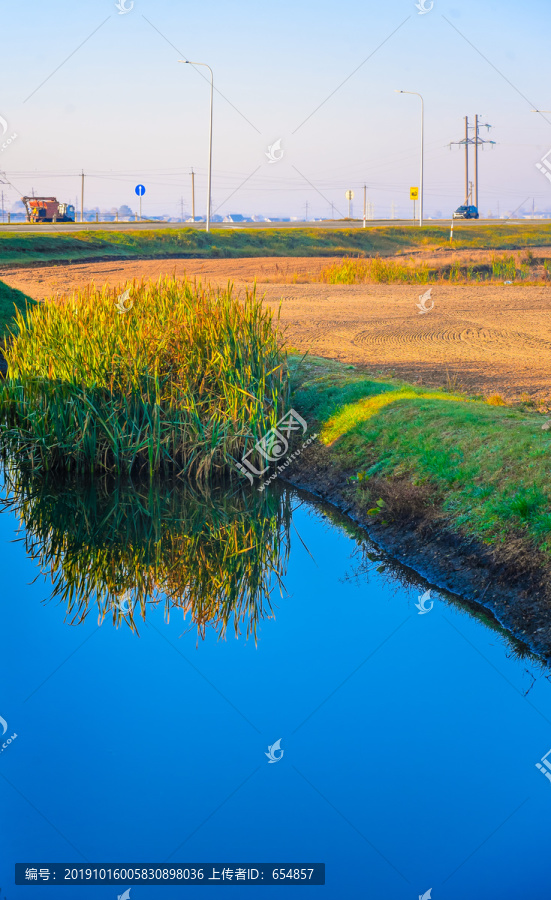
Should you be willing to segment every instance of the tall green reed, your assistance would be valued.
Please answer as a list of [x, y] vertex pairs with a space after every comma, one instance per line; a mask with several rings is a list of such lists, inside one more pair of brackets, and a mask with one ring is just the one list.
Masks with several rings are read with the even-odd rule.
[[0, 388], [0, 445], [36, 470], [120, 473], [146, 471], [151, 475], [174, 470], [202, 482], [222, 477], [242, 454], [276, 423], [286, 405], [289, 387], [284, 355], [271, 311], [264, 307], [253, 291], [236, 298], [229, 284], [225, 291], [166, 277], [155, 283], [132, 284], [126, 306], [132, 305], [128, 311], [120, 313], [116, 302], [121, 290], [91, 286], [70, 296], [50, 300], [18, 315], [13, 339], [7, 351], [8, 377]]

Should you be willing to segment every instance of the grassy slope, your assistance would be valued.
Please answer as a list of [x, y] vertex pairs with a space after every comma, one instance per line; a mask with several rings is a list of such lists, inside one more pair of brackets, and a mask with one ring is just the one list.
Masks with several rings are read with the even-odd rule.
[[[214, 230], [209, 234], [192, 228], [134, 231], [87, 231], [50, 234], [0, 232], [0, 265], [13, 264], [26, 265], [43, 262], [114, 258], [154, 258], [173, 257], [188, 258], [276, 256], [335, 256], [392, 255], [418, 249], [449, 246], [449, 226], [429, 225], [421, 231], [412, 227], [359, 228], [330, 230], [301, 228]], [[458, 249], [516, 249], [551, 245], [551, 224], [522, 226], [501, 224], [476, 226], [457, 225], [454, 229], [454, 247]]]
[[7, 334], [8, 328], [13, 329], [15, 325], [15, 309], [23, 313], [25, 311], [27, 304], [34, 305], [35, 301], [20, 291], [10, 287], [0, 280], [0, 343]]
[[293, 362], [295, 390], [292, 403], [311, 423], [321, 423], [321, 441], [331, 449], [335, 464], [343, 470], [361, 473], [357, 488], [371, 508], [377, 496], [369, 496], [369, 479], [380, 476], [389, 479], [404, 479], [422, 488], [429, 503], [436, 503], [456, 528], [490, 544], [502, 544], [520, 535], [545, 554], [551, 554], [551, 486], [548, 475], [551, 462], [551, 431], [542, 431], [542, 418], [535, 413], [507, 407], [494, 407], [480, 400], [360, 374], [341, 364], [319, 359], [309, 359], [298, 366], [296, 358]]

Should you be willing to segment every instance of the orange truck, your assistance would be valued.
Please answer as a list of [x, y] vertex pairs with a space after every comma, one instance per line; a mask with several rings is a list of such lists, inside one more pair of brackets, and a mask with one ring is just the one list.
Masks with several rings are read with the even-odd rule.
[[64, 203], [59, 203], [55, 197], [22, 197], [22, 201], [25, 205], [27, 217], [27, 222], [35, 223], [64, 222], [75, 222], [75, 206]]

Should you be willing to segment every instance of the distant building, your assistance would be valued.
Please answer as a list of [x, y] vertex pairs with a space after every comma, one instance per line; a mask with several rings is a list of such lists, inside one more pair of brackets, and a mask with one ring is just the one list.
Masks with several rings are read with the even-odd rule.
[[251, 219], [240, 214], [231, 214], [223, 218], [223, 223], [232, 223], [236, 224], [240, 223], [249, 222], [252, 220]]

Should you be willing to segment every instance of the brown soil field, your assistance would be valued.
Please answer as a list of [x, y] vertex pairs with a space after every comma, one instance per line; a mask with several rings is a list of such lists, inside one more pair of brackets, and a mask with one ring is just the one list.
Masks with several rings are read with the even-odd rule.
[[[166, 273], [199, 278], [203, 281], [224, 286], [230, 279], [239, 290], [257, 280], [257, 289], [273, 309], [281, 308], [281, 322], [290, 346], [301, 351], [352, 363], [374, 373], [395, 374], [408, 380], [443, 386], [451, 380], [460, 389], [489, 396], [497, 393], [507, 400], [532, 400], [551, 406], [551, 286], [488, 284], [436, 284], [432, 286], [433, 309], [422, 315], [416, 306], [427, 285], [334, 285], [304, 282], [337, 259], [325, 258], [273, 258], [197, 260], [183, 259], [124, 261], [1, 269], [0, 279], [39, 300], [57, 293], [68, 293], [89, 283], [123, 285], [128, 281], [155, 278]], [[475, 261], [478, 253], [456, 254], [454, 261]], [[422, 255], [422, 261], [442, 260], [442, 253]]]

